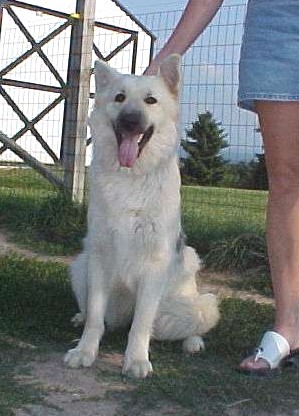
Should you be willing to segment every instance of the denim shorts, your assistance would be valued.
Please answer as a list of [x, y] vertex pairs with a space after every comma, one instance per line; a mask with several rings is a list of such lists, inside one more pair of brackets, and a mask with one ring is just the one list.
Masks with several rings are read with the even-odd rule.
[[299, 0], [249, 0], [247, 9], [239, 68], [239, 79], [238, 106], [255, 112], [254, 105], [255, 100], [280, 101], [299, 101]]

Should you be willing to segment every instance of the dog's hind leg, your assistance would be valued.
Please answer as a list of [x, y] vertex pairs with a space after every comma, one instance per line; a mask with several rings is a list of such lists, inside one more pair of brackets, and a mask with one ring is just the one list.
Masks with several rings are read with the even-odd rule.
[[202, 336], [218, 323], [219, 317], [218, 301], [215, 295], [211, 294], [200, 295], [197, 288], [196, 279], [196, 272], [201, 268], [201, 261], [193, 248], [186, 246], [182, 246], [180, 253], [180, 266], [175, 269], [178, 274], [174, 280], [178, 282], [177, 288], [162, 299], [154, 325], [154, 338], [162, 340], [184, 340], [183, 345], [184, 350], [188, 352], [197, 352], [204, 348]]
[[211, 293], [203, 295], [195, 294], [191, 296], [175, 295], [166, 298], [162, 300], [159, 308], [157, 317], [154, 324], [153, 338], [160, 340], [183, 340], [183, 346], [184, 350], [191, 353], [198, 352], [205, 347], [201, 337], [218, 323], [219, 317], [218, 303], [216, 297]]
[[80, 312], [76, 314], [72, 319], [73, 326], [78, 326], [84, 323], [86, 317], [87, 301], [87, 255], [83, 252], [75, 259], [71, 265], [69, 270], [73, 292], [76, 298], [79, 308]]

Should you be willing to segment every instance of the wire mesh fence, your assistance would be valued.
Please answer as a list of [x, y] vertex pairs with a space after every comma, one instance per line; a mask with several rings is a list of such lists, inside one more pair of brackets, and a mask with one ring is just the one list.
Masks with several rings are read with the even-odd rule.
[[[199, 239], [204, 228], [209, 235], [222, 229], [230, 229], [229, 234], [236, 227], [236, 234], [243, 232], [254, 232], [264, 230], [267, 196], [266, 192], [255, 190], [248, 191], [242, 188], [260, 189], [259, 184], [264, 181], [261, 176], [265, 175], [265, 164], [254, 173], [254, 165], [260, 158], [264, 163], [262, 140], [259, 130], [257, 116], [250, 112], [239, 108], [237, 104], [238, 80], [238, 67], [243, 31], [243, 26], [246, 13], [247, 1], [241, 0], [232, 5], [225, 2], [209, 26], [190, 49], [184, 54], [182, 65], [183, 80], [181, 100], [181, 117], [180, 132], [182, 140], [186, 139], [186, 133], [197, 119], [198, 115], [210, 112], [215, 120], [224, 131], [228, 145], [221, 153], [223, 157], [228, 163], [229, 168], [238, 166], [243, 173], [239, 171], [237, 180], [233, 183], [223, 181], [221, 188], [207, 187], [187, 188], [183, 189], [185, 209], [191, 210], [195, 220], [187, 221], [188, 232], [195, 235], [195, 239]], [[155, 44], [156, 52], [163, 46], [181, 16], [182, 10], [178, 9], [170, 12], [158, 12], [141, 14], [137, 16], [156, 36], [157, 40]], [[192, 232], [197, 222], [202, 224], [201, 233]], [[185, 151], [181, 147], [180, 152], [181, 157], [186, 157]], [[252, 182], [249, 178], [253, 173], [255, 177]], [[261, 188], [267, 188], [267, 184]]]
[[[183, 80], [181, 98], [180, 136], [183, 141], [199, 114], [210, 113], [215, 121], [223, 130], [228, 146], [220, 152], [226, 163], [226, 173], [222, 182], [206, 187], [197, 186], [183, 189], [183, 206], [189, 217], [186, 226], [192, 233], [201, 221], [201, 233], [212, 234], [223, 228], [247, 232], [264, 229], [266, 193], [258, 190], [245, 191], [231, 187], [242, 188], [242, 180], [252, 173], [253, 166], [248, 163], [256, 159], [256, 154], [263, 154], [261, 138], [255, 115], [237, 107], [238, 65], [246, 5], [246, 1], [241, 0], [238, 4], [223, 6], [210, 25], [183, 58], [182, 67]], [[24, 10], [12, 8], [21, 21], [26, 23], [27, 30], [35, 41], [33, 46], [5, 9], [3, 13], [0, 42], [0, 85], [2, 93], [0, 97], [0, 129], [8, 138], [12, 138], [26, 152], [61, 178], [65, 175], [65, 167], [61, 159], [64, 115], [71, 33], [74, 17], [66, 14], [61, 16], [47, 15], [41, 11]], [[102, 13], [100, 21], [105, 26], [95, 26], [93, 59], [102, 58], [109, 60], [112, 66], [125, 73], [133, 71], [140, 75], [148, 64], [152, 51], [152, 39], [156, 37], [155, 47], [156, 53], [165, 42], [179, 18], [182, 10], [148, 13], [132, 16], [120, 8], [115, 15]], [[31, 193], [37, 198], [56, 193], [55, 189], [15, 153], [2, 144], [0, 151], [0, 192]], [[84, 165], [89, 166], [93, 146], [88, 146]], [[31, 55], [16, 65], [12, 65], [18, 56]], [[59, 32], [53, 39], [43, 40], [55, 31]], [[20, 87], [15, 84], [21, 80], [29, 85]], [[187, 155], [181, 147], [180, 154], [184, 161]], [[38, 89], [33, 87], [28, 84], [38, 84], [45, 87]], [[95, 92], [93, 76], [91, 82], [91, 93]], [[18, 105], [19, 112], [13, 108], [12, 101]], [[47, 61], [43, 60], [41, 55], [46, 55]], [[90, 98], [89, 109], [94, 101]], [[127, 41], [131, 35], [133, 42]], [[85, 139], [89, 139], [88, 129]], [[63, 30], [58, 29], [65, 23]], [[50, 106], [49, 113], [44, 111]], [[55, 71], [48, 70], [53, 66]], [[44, 112], [43, 117], [38, 116]], [[23, 129], [23, 134], [18, 136]]]

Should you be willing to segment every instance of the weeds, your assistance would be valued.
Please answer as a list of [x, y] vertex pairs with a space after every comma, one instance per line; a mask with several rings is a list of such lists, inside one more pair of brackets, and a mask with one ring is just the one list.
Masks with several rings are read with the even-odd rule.
[[205, 265], [219, 271], [228, 270], [235, 270], [243, 272], [249, 269], [254, 269], [267, 266], [268, 262], [268, 256], [267, 256], [265, 239], [263, 236], [247, 233], [249, 234], [242, 234], [236, 237], [233, 237], [212, 243], [211, 247], [208, 253], [205, 257]]
[[85, 232], [86, 224], [86, 207], [78, 203], [74, 202], [67, 196], [62, 193], [46, 198], [38, 208], [32, 219], [32, 225], [36, 233], [37, 233], [48, 242], [54, 242], [66, 246], [71, 246], [75, 249], [79, 249], [82, 238]]

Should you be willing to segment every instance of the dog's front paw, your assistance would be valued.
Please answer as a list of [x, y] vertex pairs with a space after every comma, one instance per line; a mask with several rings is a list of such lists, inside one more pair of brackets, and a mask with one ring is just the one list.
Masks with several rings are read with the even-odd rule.
[[131, 360], [126, 361], [126, 359], [123, 367], [122, 374], [130, 377], [137, 378], [144, 378], [146, 377], [153, 372], [152, 363], [148, 360], [135, 360], [131, 361]]
[[204, 341], [203, 341], [202, 337], [198, 336], [191, 336], [189, 337], [183, 341], [183, 350], [188, 353], [191, 354], [198, 353], [205, 349]]
[[95, 360], [97, 353], [98, 352], [94, 352], [77, 347], [69, 350], [66, 354], [64, 358], [64, 362], [69, 366], [73, 368], [77, 368], [81, 366], [86, 367], [90, 367], [93, 363]]

